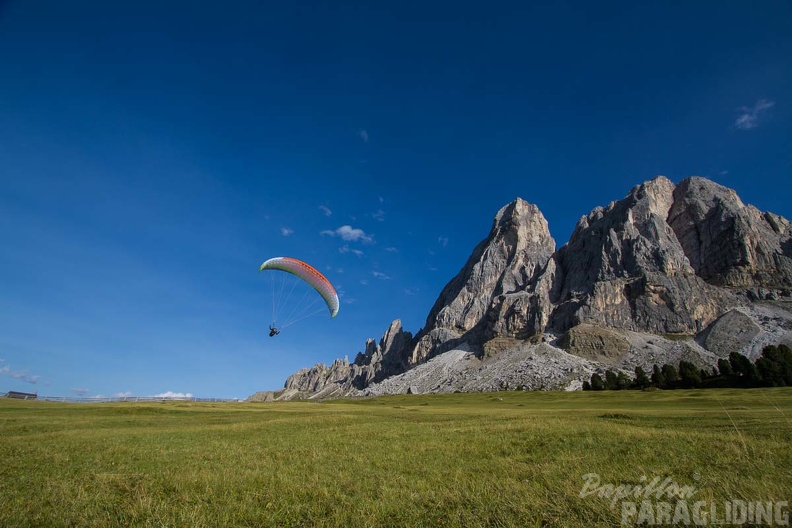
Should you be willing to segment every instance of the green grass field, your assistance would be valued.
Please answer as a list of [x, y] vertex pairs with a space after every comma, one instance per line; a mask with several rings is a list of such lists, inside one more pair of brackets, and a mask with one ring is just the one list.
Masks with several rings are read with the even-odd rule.
[[0, 399], [0, 526], [147, 526], [190, 527], [261, 526], [618, 526], [621, 512], [607, 498], [579, 497], [585, 473], [597, 473], [603, 483], [636, 484], [641, 477], [668, 476], [678, 483], [696, 487], [696, 500], [790, 500], [792, 488], [792, 389], [772, 389], [645, 392], [514, 392], [393, 397], [323, 403], [132, 403], [70, 404]]

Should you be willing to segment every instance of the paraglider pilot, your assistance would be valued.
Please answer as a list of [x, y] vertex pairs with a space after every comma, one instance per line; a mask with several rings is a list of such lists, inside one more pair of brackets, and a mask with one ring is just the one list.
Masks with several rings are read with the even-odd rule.
[[269, 336], [272, 337], [280, 333], [280, 330], [273, 324], [269, 327], [270, 329]]

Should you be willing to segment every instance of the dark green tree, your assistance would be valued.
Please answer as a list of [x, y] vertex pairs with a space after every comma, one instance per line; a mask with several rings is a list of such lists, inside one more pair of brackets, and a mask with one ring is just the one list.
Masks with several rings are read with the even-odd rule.
[[595, 391], [605, 390], [605, 384], [602, 378], [598, 373], [594, 373], [591, 378], [591, 389]]
[[753, 386], [759, 383], [760, 379], [756, 366], [745, 356], [736, 352], [732, 352], [729, 356], [729, 361], [734, 375], [743, 386]]
[[618, 381], [617, 374], [610, 370], [606, 370], [605, 375], [605, 386], [606, 390], [616, 390], [618, 387]]
[[764, 348], [762, 355], [755, 363], [755, 367], [763, 385], [770, 386], [785, 386], [792, 385], [792, 351], [785, 344], [778, 347], [770, 345]]
[[638, 365], [635, 369], [635, 379], [634, 384], [636, 388], [640, 389], [644, 389], [650, 386], [651, 383], [649, 378], [643, 368]]
[[692, 363], [683, 360], [679, 362], [679, 370], [680, 386], [683, 388], [695, 388], [701, 385], [702, 380], [699, 369]]
[[616, 390], [625, 390], [629, 388], [630, 384], [630, 379], [623, 371], [619, 371], [617, 375], [616, 384]]
[[659, 388], [663, 388], [665, 385], [665, 379], [660, 368], [657, 364], [654, 364], [652, 370], [651, 381], [652, 385]]
[[592, 390], [592, 388], [590, 382], [586, 380], [587, 381], [583, 381], [582, 388], [583, 391], [588, 391]]
[[675, 385], [679, 378], [677, 370], [673, 365], [668, 364], [664, 364], [661, 370], [665, 380], [665, 386], [660, 388], [669, 389], [674, 388]]
[[761, 357], [756, 360], [755, 365], [756, 368], [761, 381], [761, 385], [772, 387], [784, 385], [783, 377], [780, 370], [779, 365], [766, 357]]
[[786, 386], [792, 386], [792, 348], [782, 343], [778, 348], [780, 360], [782, 367], [781, 366], [782, 373]]
[[720, 375], [728, 377], [733, 375], [733, 373], [730, 362], [726, 359], [722, 358], [718, 360], [717, 365]]

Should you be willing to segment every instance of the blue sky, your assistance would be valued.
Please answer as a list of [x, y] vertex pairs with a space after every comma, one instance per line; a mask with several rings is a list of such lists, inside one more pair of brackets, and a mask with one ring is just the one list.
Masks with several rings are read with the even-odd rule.
[[[518, 196], [539, 205], [559, 246], [566, 242], [579, 216], [626, 194], [632, 186], [662, 173], [675, 181], [698, 174], [735, 189], [746, 203], [792, 218], [792, 3], [779, 0], [759, 2], [336, 2], [138, 2], [6, 0], [0, 10], [0, 390], [26, 390], [49, 396], [184, 393], [205, 397], [245, 397], [258, 390], [275, 389], [296, 369], [359, 352], [368, 336], [378, 338], [395, 317], [416, 333], [441, 289], [487, 233], [496, 210]], [[282, 255], [305, 259], [327, 275], [342, 294], [338, 318], [313, 317], [269, 339], [270, 285], [257, 271], [264, 259]]]

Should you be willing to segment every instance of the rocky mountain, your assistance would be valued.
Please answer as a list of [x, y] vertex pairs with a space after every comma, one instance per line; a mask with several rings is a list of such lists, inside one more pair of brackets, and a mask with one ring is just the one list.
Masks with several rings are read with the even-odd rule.
[[743, 204], [735, 192], [704, 178], [691, 177], [676, 185], [661, 175], [630, 190], [627, 196], [582, 216], [568, 242], [558, 250], [539, 208], [518, 198], [497, 212], [490, 233], [475, 249], [459, 273], [445, 286], [428, 316], [424, 328], [414, 337], [395, 320], [378, 343], [370, 338], [352, 363], [339, 359], [329, 366], [319, 364], [291, 375], [278, 399], [395, 393], [497, 390], [505, 388], [575, 389], [595, 371], [611, 368], [627, 370], [686, 359], [704, 367], [735, 350], [755, 358], [766, 344], [792, 341], [792, 227], [787, 219]]

